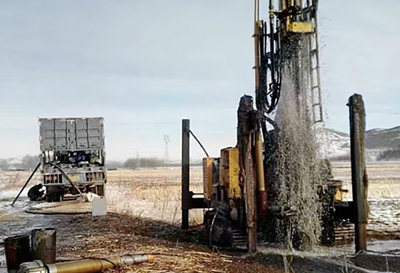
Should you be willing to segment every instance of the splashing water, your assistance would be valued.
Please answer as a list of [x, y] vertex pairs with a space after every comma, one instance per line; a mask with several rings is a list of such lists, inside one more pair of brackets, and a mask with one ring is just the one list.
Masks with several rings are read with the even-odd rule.
[[321, 206], [317, 192], [318, 186], [322, 184], [321, 167], [317, 154], [319, 150], [311, 117], [309, 102], [310, 79], [309, 66], [309, 50], [306, 38], [299, 40], [296, 56], [285, 63], [282, 73], [282, 92], [275, 119], [280, 129], [278, 140], [278, 148], [276, 152], [277, 166], [277, 181], [274, 185], [275, 197], [271, 200], [274, 206], [280, 208], [282, 216], [275, 224], [276, 236], [287, 243], [287, 247], [310, 251], [318, 243], [321, 233], [321, 227], [319, 217]]

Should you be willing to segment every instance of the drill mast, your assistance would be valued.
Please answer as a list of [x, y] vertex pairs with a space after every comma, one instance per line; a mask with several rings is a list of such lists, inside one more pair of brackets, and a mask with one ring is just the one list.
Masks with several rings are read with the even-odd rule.
[[[260, 0], [255, 0], [254, 28], [255, 62], [255, 82], [256, 104], [257, 110], [261, 111], [265, 116], [271, 118], [278, 106], [279, 100], [284, 89], [285, 73], [291, 73], [294, 87], [297, 91], [297, 111], [307, 112], [313, 123], [322, 122], [322, 115], [321, 92], [318, 49], [317, 24], [317, 14], [318, 0], [285, 0], [277, 1], [269, 0], [268, 20], [260, 20]], [[274, 3], [280, 9], [275, 9]]]

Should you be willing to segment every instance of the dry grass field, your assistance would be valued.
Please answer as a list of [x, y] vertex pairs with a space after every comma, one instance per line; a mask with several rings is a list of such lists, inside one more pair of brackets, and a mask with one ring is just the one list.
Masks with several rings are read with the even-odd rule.
[[[124, 213], [132, 216], [149, 218], [164, 221], [171, 224], [179, 226], [181, 218], [181, 170], [177, 168], [175, 169], [137, 170], [122, 170], [112, 171], [108, 173], [108, 178], [109, 182], [107, 190], [109, 203], [109, 210], [118, 213]], [[382, 163], [367, 163], [367, 170], [369, 182], [368, 198], [371, 204], [371, 224], [376, 224], [379, 222], [400, 224], [400, 162], [384, 162]], [[333, 174], [335, 179], [343, 181], [344, 188], [348, 189], [348, 193], [345, 196], [345, 200], [352, 201], [351, 171], [350, 164], [342, 164], [333, 164]], [[202, 169], [198, 167], [191, 169], [190, 176], [191, 190], [195, 193], [202, 193]], [[200, 210], [191, 210], [189, 217], [191, 224], [195, 226], [201, 224], [203, 212]]]
[[[208, 248], [204, 233], [198, 225], [202, 222], [202, 210], [191, 211], [189, 216], [192, 227], [188, 232], [180, 230], [181, 216], [181, 168], [169, 168], [167, 169], [137, 170], [127, 170], [121, 169], [108, 172], [107, 194], [108, 206], [108, 215], [94, 220], [90, 214], [52, 216], [52, 220], [46, 219], [57, 227], [57, 261], [72, 260], [90, 257], [107, 257], [132, 253], [151, 253], [156, 254], [155, 262], [139, 265], [121, 272], [282, 272], [286, 265], [280, 256], [249, 256], [242, 253], [230, 254], [223, 254]], [[400, 200], [400, 163], [383, 163], [381, 164], [368, 164], [369, 186], [369, 198], [380, 201], [391, 214], [391, 203], [383, 203], [389, 200]], [[29, 176], [29, 172], [0, 172], [0, 197], [9, 203]], [[318, 272], [344, 272], [340, 265], [335, 269], [330, 265], [323, 264], [321, 260], [307, 260], [296, 265], [296, 257], [292, 265], [296, 272], [303, 272], [303, 265], [316, 268]], [[347, 197], [351, 197], [351, 176], [349, 164], [334, 164], [333, 171], [335, 179], [341, 179], [350, 191]], [[9, 221], [14, 222], [10, 234], [15, 234], [16, 221], [21, 221], [21, 225], [34, 225], [34, 219], [45, 219], [31, 217], [31, 222], [15, 219], [3, 208], [2, 213], [0, 207], [0, 221], [5, 231]], [[196, 167], [190, 170], [191, 190], [196, 193], [202, 193], [202, 168]], [[41, 176], [35, 175], [29, 186], [39, 182]], [[389, 217], [386, 221], [398, 221]], [[24, 217], [20, 213], [17, 217]]]
[[[108, 211], [135, 217], [147, 218], [160, 221], [179, 226], [181, 219], [181, 168], [160, 168], [158, 169], [150, 169], [134, 170], [120, 169], [108, 172], [108, 182], [106, 188], [108, 204]], [[384, 162], [382, 163], [371, 163], [367, 164], [367, 169], [369, 184], [368, 199], [373, 201], [400, 200], [400, 162]], [[0, 198], [12, 199], [28, 178], [30, 174], [28, 171], [8, 171], [6, 172], [0, 172]], [[351, 173], [351, 169], [349, 163], [333, 163], [333, 172], [334, 178], [343, 181], [343, 186], [349, 191], [345, 196], [345, 200], [352, 200]], [[201, 195], [203, 189], [202, 182], [202, 167], [192, 167], [190, 170], [190, 190]], [[203, 214], [202, 210], [191, 210], [189, 216], [190, 224], [194, 226], [201, 224]], [[40, 175], [36, 174], [31, 181], [21, 196], [26, 197], [26, 192], [29, 187], [40, 182]]]
[[[122, 214], [127, 214], [131, 216], [149, 218], [166, 222], [175, 225], [179, 225], [181, 218], [181, 168], [166, 168], [164, 169], [140, 170], [120, 170], [108, 172], [107, 199], [108, 199], [109, 211]], [[192, 192], [201, 194], [203, 189], [202, 180], [202, 168], [192, 168], [190, 174], [191, 181], [190, 188]], [[190, 211], [190, 220], [192, 225], [197, 225], [202, 223], [202, 216], [203, 212], [200, 210]]]
[[[139, 206], [135, 206], [134, 202], [150, 203], [147, 211], [153, 207], [165, 212], [157, 216], [167, 220], [167, 216], [176, 210], [176, 204], [180, 204], [181, 192], [181, 172], [180, 168], [161, 168], [155, 169], [132, 170], [120, 169], [108, 172], [108, 178], [107, 191], [108, 203], [112, 211], [146, 215], [153, 215], [145, 211], [140, 210]], [[369, 184], [368, 198], [373, 200], [380, 199], [400, 198], [400, 162], [384, 162], [380, 163], [367, 163], [367, 169]], [[16, 191], [21, 188], [30, 175], [29, 171], [0, 171], [0, 193], [11, 190]], [[343, 181], [344, 187], [348, 189], [347, 199], [351, 200], [351, 169], [349, 163], [333, 163], [333, 172], [334, 178]], [[199, 167], [193, 167], [190, 172], [191, 191], [198, 193], [202, 193], [202, 169]], [[37, 173], [32, 179], [27, 188], [35, 184], [40, 182], [40, 177]]]
[[[372, 200], [385, 199], [400, 198], [400, 162], [381, 162], [377, 163], [367, 163], [367, 172], [369, 183], [368, 195], [368, 199]], [[346, 196], [348, 200], [351, 200], [352, 193], [351, 184], [351, 169], [349, 163], [343, 164], [337, 163], [333, 165], [333, 174], [335, 178], [344, 182], [344, 187], [349, 190], [348, 194]]]

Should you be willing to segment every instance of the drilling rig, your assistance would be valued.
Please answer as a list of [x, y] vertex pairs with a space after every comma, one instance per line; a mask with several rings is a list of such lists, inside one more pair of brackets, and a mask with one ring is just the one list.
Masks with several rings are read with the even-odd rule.
[[[254, 10], [255, 84], [255, 102], [252, 96], [244, 95], [240, 100], [238, 109], [237, 142], [236, 146], [222, 149], [219, 158], [207, 157], [203, 159], [204, 201], [194, 197], [185, 184], [184, 163], [182, 170], [183, 185], [182, 190], [182, 227], [187, 228], [187, 209], [205, 207], [204, 223], [209, 233], [211, 245], [229, 248], [246, 248], [250, 252], [256, 251], [259, 240], [286, 244], [292, 248], [303, 249], [320, 242], [330, 244], [334, 243], [334, 201], [340, 201], [341, 183], [332, 179], [329, 162], [323, 160], [319, 157], [314, 131], [323, 121], [318, 50], [317, 21], [318, 0], [282, 0], [265, 3], [255, 0]], [[183, 126], [183, 142], [189, 135], [188, 121]]]

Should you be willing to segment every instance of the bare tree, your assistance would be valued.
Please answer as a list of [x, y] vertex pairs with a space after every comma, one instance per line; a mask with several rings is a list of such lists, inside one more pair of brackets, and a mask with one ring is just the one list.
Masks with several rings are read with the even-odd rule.
[[22, 159], [22, 165], [21, 167], [25, 169], [32, 169], [36, 167], [39, 161], [39, 156], [27, 155], [25, 155]]

